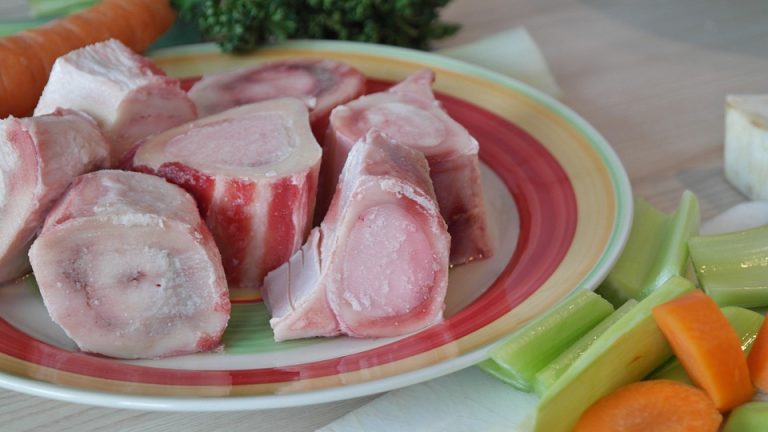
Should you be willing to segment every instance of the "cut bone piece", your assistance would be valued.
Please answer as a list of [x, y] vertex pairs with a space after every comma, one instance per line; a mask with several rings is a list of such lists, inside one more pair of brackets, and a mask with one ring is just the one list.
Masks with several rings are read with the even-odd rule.
[[220, 256], [211, 235], [200, 218], [194, 200], [183, 190], [155, 176], [124, 171], [104, 170], [80, 176], [47, 218], [42, 232], [30, 249], [30, 258], [44, 302], [53, 320], [63, 328], [82, 350], [120, 358], [153, 358], [211, 350], [218, 347], [230, 315], [230, 303]]
[[75, 50], [57, 59], [53, 66], [49, 79], [35, 110], [35, 115], [46, 114], [58, 107], [79, 109], [91, 115], [101, 126], [111, 146], [111, 158], [113, 167], [119, 163], [124, 154], [140, 139], [197, 118], [195, 105], [180, 87], [178, 80], [166, 76], [150, 60], [135, 53], [118, 41], [112, 39]]
[[381, 337], [396, 336], [419, 330], [442, 319], [448, 276], [450, 237], [436, 203], [425, 157], [419, 152], [388, 141], [383, 136], [371, 134], [352, 148], [340, 179], [340, 183], [330, 209], [320, 228], [315, 228], [303, 248], [285, 264], [268, 275], [262, 290], [272, 315], [270, 322], [276, 340], [343, 334], [358, 337]]
[[283, 98], [242, 106], [187, 124], [152, 137], [138, 147], [132, 160], [132, 169], [158, 175], [187, 189], [197, 200], [200, 210], [220, 249], [230, 287], [250, 289], [259, 287], [266, 273], [287, 261], [301, 245], [309, 230], [315, 203], [321, 151], [310, 130], [307, 110], [303, 103], [294, 98]]
[[188, 94], [197, 106], [200, 116], [212, 115], [230, 108], [250, 103], [283, 97], [296, 97], [302, 99], [310, 109], [310, 120], [313, 131], [318, 140], [324, 136], [328, 125], [328, 118], [333, 108], [361, 96], [365, 90], [365, 77], [356, 69], [345, 63], [327, 59], [298, 58], [274, 62], [206, 75], [192, 86]]
[[353, 145], [371, 129], [377, 129], [399, 143], [424, 153], [429, 163], [430, 172], [438, 202], [452, 238], [451, 253], [451, 264], [460, 264], [489, 256], [493, 253], [488, 235], [478, 158], [478, 143], [461, 125], [448, 116], [434, 96], [431, 87], [435, 75], [430, 69], [422, 69], [387, 91], [368, 95], [334, 109], [330, 117], [330, 124], [324, 150], [322, 182], [318, 204], [320, 212], [335, 189], [338, 176]]
[[104, 167], [108, 164], [109, 148], [95, 121], [86, 115], [72, 110], [57, 110], [49, 115], [21, 119], [10, 117], [0, 121], [0, 222], [0, 283], [22, 276], [31, 270], [27, 254], [34, 238], [42, 226], [47, 213], [56, 201], [78, 175]]

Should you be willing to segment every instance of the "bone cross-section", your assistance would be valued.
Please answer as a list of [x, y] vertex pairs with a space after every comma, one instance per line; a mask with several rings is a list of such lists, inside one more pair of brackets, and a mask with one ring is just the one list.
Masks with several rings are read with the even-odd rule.
[[208, 74], [192, 86], [188, 94], [195, 103], [201, 116], [211, 115], [233, 107], [255, 102], [282, 97], [296, 97], [304, 101], [310, 109], [310, 121], [315, 135], [319, 140], [324, 135], [328, 125], [328, 118], [332, 109], [341, 104], [361, 96], [365, 89], [365, 77], [353, 67], [345, 63], [329, 59], [295, 58]]
[[125, 171], [103, 170], [80, 176], [47, 218], [41, 234], [30, 249], [30, 260], [46, 307], [52, 318], [83, 351], [119, 358], [154, 358], [210, 350], [218, 347], [229, 318], [230, 302], [220, 256], [211, 235], [200, 218], [194, 200], [184, 190], [156, 176]]
[[376, 129], [401, 144], [424, 153], [429, 163], [430, 172], [438, 202], [452, 238], [451, 264], [460, 264], [490, 256], [492, 252], [491, 242], [488, 236], [478, 157], [479, 145], [465, 128], [450, 117], [435, 98], [431, 86], [435, 75], [430, 69], [422, 69], [386, 91], [367, 95], [334, 109], [330, 117], [330, 124], [325, 142], [321, 192], [318, 204], [321, 211], [327, 203], [335, 188], [338, 176], [353, 145], [371, 129]]
[[301, 246], [309, 230], [315, 202], [321, 150], [310, 130], [307, 108], [296, 98], [282, 98], [242, 106], [177, 127], [148, 139], [137, 147], [131, 163], [133, 169], [161, 176], [189, 191], [196, 199], [201, 212], [212, 233], [221, 252], [230, 287], [254, 289], [259, 287], [266, 273], [284, 263]]
[[358, 337], [377, 337], [396, 336], [416, 331], [441, 320], [448, 279], [450, 238], [438, 209], [424, 156], [419, 152], [389, 141], [381, 135], [373, 133], [352, 148], [330, 208], [320, 227], [313, 230], [307, 243], [288, 262], [267, 276], [263, 290], [272, 317], [270, 321], [276, 340], [343, 334]]

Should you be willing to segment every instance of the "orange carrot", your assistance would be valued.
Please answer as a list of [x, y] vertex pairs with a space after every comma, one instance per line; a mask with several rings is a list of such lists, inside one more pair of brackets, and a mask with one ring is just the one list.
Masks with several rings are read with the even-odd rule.
[[574, 432], [651, 432], [655, 431], [672, 432], [716, 432], [722, 420], [722, 416], [705, 392], [695, 387], [671, 380], [651, 380], [632, 383], [620, 388], [600, 399], [584, 412], [575, 427]]
[[758, 388], [764, 392], [768, 392], [768, 319], [764, 319], [755, 341], [748, 356], [748, 365], [753, 384]]
[[721, 412], [726, 412], [740, 404], [750, 400], [754, 392], [750, 378], [746, 358], [741, 349], [739, 338], [715, 302], [701, 291], [694, 291], [655, 307], [652, 312], [658, 326], [669, 342], [676, 356], [694, 383], [706, 392]]
[[175, 19], [175, 11], [171, 8], [168, 0], [105, 0], [81, 12], [52, 21], [37, 28], [24, 31], [0, 39], [0, 119], [9, 115], [26, 116], [31, 114], [44, 87], [55, 59], [72, 50], [111, 38], [118, 39], [136, 52], [142, 52], [172, 25]]

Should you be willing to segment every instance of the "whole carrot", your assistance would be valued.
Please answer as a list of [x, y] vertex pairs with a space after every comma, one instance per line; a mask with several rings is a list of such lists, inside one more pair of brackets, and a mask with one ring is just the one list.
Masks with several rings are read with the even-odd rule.
[[78, 13], [52, 21], [41, 26], [0, 39], [0, 119], [9, 115], [26, 116], [31, 114], [47, 81], [48, 75], [56, 58], [70, 51], [94, 43], [112, 38], [119, 40], [136, 52], [142, 52], [172, 25], [176, 15], [168, 0], [105, 0]]

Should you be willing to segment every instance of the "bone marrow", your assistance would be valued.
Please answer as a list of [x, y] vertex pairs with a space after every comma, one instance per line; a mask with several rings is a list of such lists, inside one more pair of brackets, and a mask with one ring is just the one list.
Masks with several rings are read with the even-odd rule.
[[429, 163], [430, 173], [441, 212], [448, 225], [452, 240], [451, 251], [451, 264], [460, 264], [490, 256], [493, 252], [487, 229], [478, 157], [479, 144], [464, 128], [446, 113], [435, 98], [431, 88], [435, 73], [428, 69], [422, 69], [387, 91], [364, 96], [334, 109], [330, 116], [330, 123], [325, 143], [321, 190], [317, 211], [322, 212], [329, 204], [348, 154], [354, 144], [373, 128], [399, 143], [424, 153]]
[[31, 247], [30, 258], [43, 299], [51, 317], [83, 351], [119, 358], [155, 358], [210, 350], [218, 347], [229, 318], [230, 303], [221, 259], [212, 237], [199, 216], [193, 199], [182, 189], [156, 176], [122, 171], [104, 170], [80, 176], [47, 218], [40, 235]]
[[426, 160], [421, 153], [390, 141], [382, 135], [372, 132], [352, 148], [339, 181], [339, 185], [329, 210], [320, 227], [313, 230], [307, 243], [289, 261], [268, 275], [264, 286], [265, 300], [272, 314], [271, 324], [277, 340], [344, 334], [356, 337], [381, 337], [401, 335], [421, 329], [441, 320], [448, 279], [450, 237], [436, 203]]
[[170, 130], [148, 139], [137, 148], [130, 164], [134, 170], [160, 175], [186, 189], [196, 198], [203, 217], [212, 233], [221, 252], [230, 287], [255, 289], [260, 286], [266, 273], [284, 263], [303, 243], [309, 230], [315, 203], [321, 151], [310, 130], [307, 109], [302, 102], [294, 98], [281, 98], [237, 107]]

